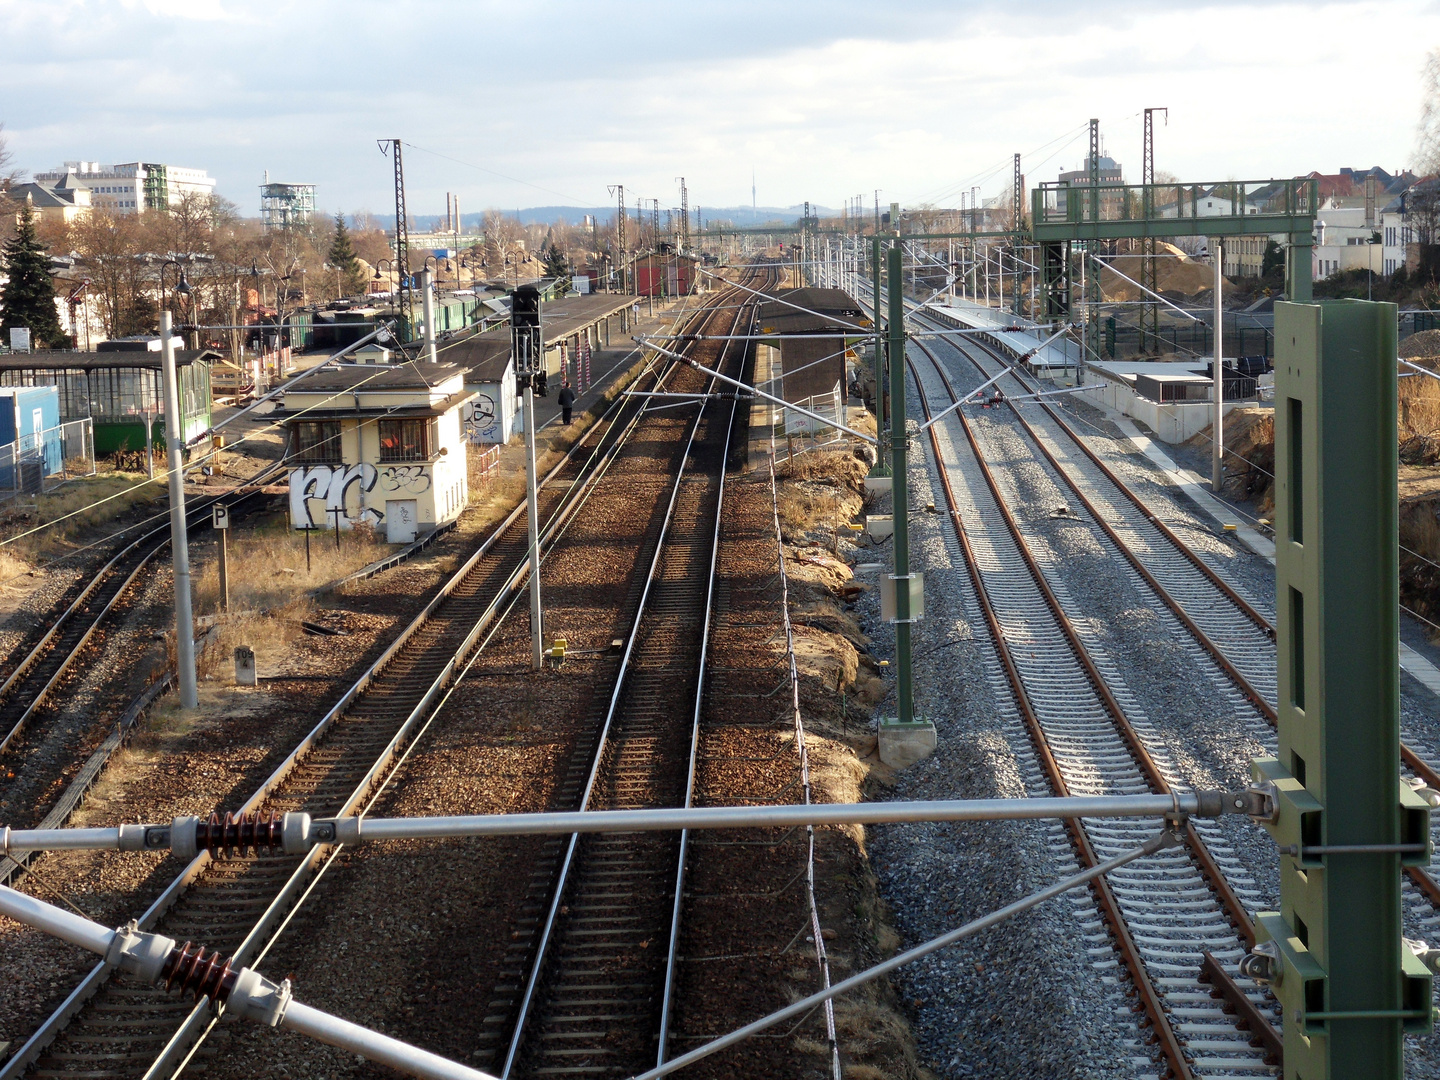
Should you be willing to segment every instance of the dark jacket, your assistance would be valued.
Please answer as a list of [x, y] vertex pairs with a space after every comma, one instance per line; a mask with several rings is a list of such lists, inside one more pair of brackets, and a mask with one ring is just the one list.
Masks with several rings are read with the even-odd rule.
[[568, 385], [561, 388], [557, 396], [557, 402], [561, 408], [569, 408], [573, 406], [576, 396], [572, 388]]

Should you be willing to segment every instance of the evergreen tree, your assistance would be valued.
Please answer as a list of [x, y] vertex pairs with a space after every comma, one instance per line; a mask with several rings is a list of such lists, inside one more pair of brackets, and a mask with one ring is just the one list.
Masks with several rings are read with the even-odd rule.
[[544, 253], [544, 275], [549, 278], [560, 278], [568, 276], [569, 272], [568, 262], [564, 254], [552, 243], [547, 248]]
[[27, 327], [31, 330], [32, 346], [47, 347], [67, 347], [71, 342], [60, 326], [55, 303], [55, 291], [46, 250], [37, 237], [32, 209], [28, 202], [22, 205], [17, 232], [3, 247], [3, 264], [9, 279], [0, 294], [0, 329]]
[[354, 292], [358, 290], [361, 273], [359, 263], [352, 244], [345, 221], [343, 212], [337, 212], [334, 221], [334, 233], [327, 257], [329, 263], [339, 276], [343, 292]]
[[336, 214], [334, 234], [328, 255], [328, 260], [332, 266], [348, 274], [356, 274], [359, 269], [357, 257], [353, 248], [342, 212]]

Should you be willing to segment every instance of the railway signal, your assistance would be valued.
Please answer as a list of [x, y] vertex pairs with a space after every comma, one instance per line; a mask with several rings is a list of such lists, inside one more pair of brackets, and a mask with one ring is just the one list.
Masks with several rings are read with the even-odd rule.
[[527, 513], [529, 540], [529, 589], [533, 669], [541, 671], [544, 661], [543, 628], [540, 588], [540, 571], [535, 434], [534, 396], [537, 391], [543, 394], [546, 379], [541, 321], [541, 295], [535, 286], [521, 286], [511, 293], [511, 316], [513, 352], [517, 381], [523, 393], [523, 425], [526, 455]]

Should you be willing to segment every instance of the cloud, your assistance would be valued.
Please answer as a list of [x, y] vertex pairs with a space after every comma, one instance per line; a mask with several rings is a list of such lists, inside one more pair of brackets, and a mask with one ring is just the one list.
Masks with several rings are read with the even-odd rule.
[[[1337, 5], [1113, 3], [916, 2], [879, 8], [873, 2], [581, 3], [272, 3], [261, 13], [228, 0], [113, 0], [39, 5], [0, 0], [0, 27], [16, 45], [0, 72], [1, 116], [21, 164], [36, 171], [68, 158], [165, 161], [210, 169], [224, 193], [253, 213], [261, 175], [316, 183], [323, 207], [382, 209], [390, 204], [390, 167], [373, 140], [395, 136], [490, 172], [415, 150], [406, 152], [408, 198], [416, 213], [439, 213], [446, 191], [457, 192], [466, 211], [570, 201], [603, 205], [608, 183], [624, 182], [629, 193], [678, 203], [677, 175], [687, 176], [693, 206], [748, 203], [752, 167], [764, 202], [789, 205], [807, 198], [828, 205], [880, 187], [882, 200], [950, 202], [976, 181], [992, 193], [1008, 182], [1010, 154], [1020, 150], [1031, 183], [1079, 162], [1087, 117], [1100, 116], [1108, 150], [1135, 172], [1141, 108], [1169, 105], [1171, 122], [1156, 137], [1159, 167], [1193, 179], [1276, 175], [1373, 163], [1398, 168], [1410, 155], [1423, 52], [1440, 37], [1440, 14], [1421, 0]], [[1356, 37], [1382, 42], [1385, 95], [1370, 92], [1353, 56]]]

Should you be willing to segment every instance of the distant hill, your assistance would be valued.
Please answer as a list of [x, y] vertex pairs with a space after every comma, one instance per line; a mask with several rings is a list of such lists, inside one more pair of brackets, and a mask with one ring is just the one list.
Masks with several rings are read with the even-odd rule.
[[[692, 216], [698, 208], [702, 222], [727, 221], [738, 227], [774, 224], [794, 225], [804, 213], [803, 203], [789, 207], [755, 207], [745, 206], [692, 208]], [[611, 205], [598, 207], [546, 206], [501, 210], [507, 217], [516, 218], [523, 224], [549, 224], [562, 220], [572, 225], [581, 225], [588, 214], [603, 225], [613, 221], [617, 207]], [[412, 215], [412, 228], [419, 232], [429, 232], [444, 225], [444, 215]], [[483, 213], [462, 213], [462, 225], [465, 230], [478, 230], [483, 222]], [[394, 229], [394, 215], [371, 215], [374, 222], [387, 229]], [[813, 205], [810, 212], [823, 217], [836, 216], [839, 212], [829, 208]], [[632, 219], [637, 215], [633, 207], [627, 208]]]

